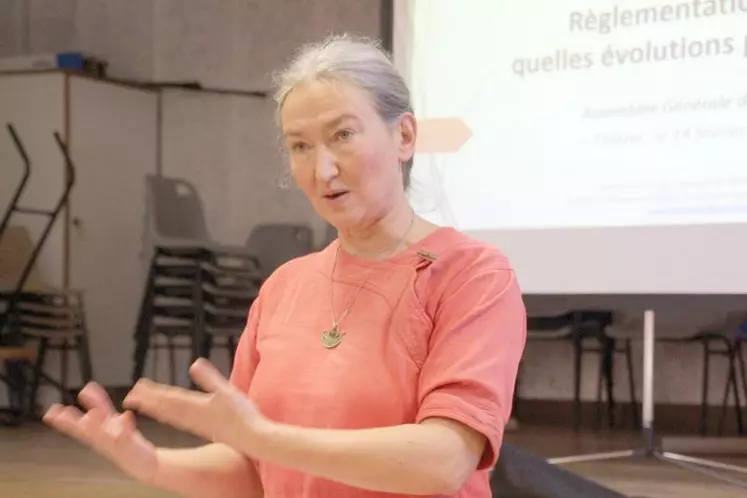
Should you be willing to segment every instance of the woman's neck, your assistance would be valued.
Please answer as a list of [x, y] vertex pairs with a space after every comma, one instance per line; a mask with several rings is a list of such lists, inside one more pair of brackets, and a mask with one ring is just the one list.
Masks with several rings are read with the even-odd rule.
[[378, 220], [370, 225], [359, 229], [343, 230], [338, 233], [342, 249], [351, 254], [356, 256], [373, 259], [381, 259], [389, 257], [412, 243], [411, 237], [416, 227], [419, 223], [419, 219], [407, 202], [391, 210]]

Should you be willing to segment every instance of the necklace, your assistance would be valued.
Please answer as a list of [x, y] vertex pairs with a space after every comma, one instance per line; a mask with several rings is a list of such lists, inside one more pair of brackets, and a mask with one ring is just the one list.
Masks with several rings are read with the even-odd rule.
[[[340, 345], [343, 339], [345, 334], [340, 328], [340, 324], [350, 310], [358, 295], [369, 279], [375, 269], [374, 267], [369, 271], [362, 283], [358, 287], [338, 321], [335, 317], [334, 310], [334, 298], [333, 294], [334, 284], [334, 274], [340, 250], [340, 245], [338, 244], [335, 255], [330, 282], [330, 309], [332, 321], [332, 327], [328, 330], [322, 330], [321, 335], [321, 342], [324, 347], [328, 349], [333, 349]], [[404, 241], [413, 226], [415, 219], [415, 214], [413, 210], [411, 219], [408, 227], [395, 246], [387, 252], [387, 255], [395, 252]]]

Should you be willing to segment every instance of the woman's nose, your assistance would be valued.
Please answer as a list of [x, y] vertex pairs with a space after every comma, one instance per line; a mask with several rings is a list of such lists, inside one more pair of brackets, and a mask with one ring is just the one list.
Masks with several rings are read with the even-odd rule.
[[326, 150], [320, 149], [317, 155], [315, 169], [315, 175], [318, 180], [327, 181], [335, 177], [340, 172], [336, 164], [336, 158]]

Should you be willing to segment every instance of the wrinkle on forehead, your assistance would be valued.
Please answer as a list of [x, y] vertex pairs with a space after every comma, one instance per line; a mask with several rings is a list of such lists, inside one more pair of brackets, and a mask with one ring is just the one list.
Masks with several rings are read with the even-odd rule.
[[364, 91], [352, 85], [334, 80], [315, 80], [305, 83], [295, 88], [289, 93], [282, 110], [282, 118], [283, 132], [286, 137], [300, 134], [305, 128], [328, 128], [338, 124], [342, 119], [350, 119], [361, 125], [369, 113], [373, 111], [372, 103]]

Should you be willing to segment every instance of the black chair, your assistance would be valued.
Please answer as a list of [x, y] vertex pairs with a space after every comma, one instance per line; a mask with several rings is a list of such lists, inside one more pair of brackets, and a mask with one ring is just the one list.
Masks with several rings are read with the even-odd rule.
[[[728, 313], [724, 319], [715, 325], [701, 328], [693, 334], [681, 337], [663, 337], [656, 341], [664, 343], [698, 344], [702, 347], [703, 353], [699, 431], [702, 436], [708, 435], [708, 395], [710, 387], [711, 359], [716, 358], [725, 358], [727, 362], [727, 380], [725, 384], [720, 418], [718, 423], [717, 432], [720, 436], [723, 432], [723, 425], [726, 415], [729, 397], [730, 393], [734, 400], [734, 413], [738, 434], [744, 434], [744, 428], [741, 409], [741, 398], [738, 387], [738, 376], [737, 365], [739, 361], [743, 386], [745, 381], [744, 372], [744, 363], [741, 353], [740, 337], [737, 332], [745, 321], [747, 314], [742, 312]], [[744, 392], [747, 401], [747, 387]]]
[[[13, 346], [35, 347], [34, 357], [23, 364], [33, 366], [31, 375], [27, 369], [17, 368], [6, 376], [14, 387], [23, 391], [26, 385], [26, 380], [30, 380], [29, 392], [17, 392], [13, 395], [29, 404], [25, 414], [29, 416], [38, 415], [35, 411], [39, 388], [44, 384], [53, 385], [59, 392], [64, 402], [75, 403], [77, 390], [92, 379], [93, 375], [85, 313], [83, 292], [75, 289], [57, 289], [47, 284], [39, 273], [31, 258], [35, 248], [26, 229], [22, 226], [8, 225], [0, 242], [0, 274], [9, 280], [17, 281], [23, 277], [23, 286], [15, 286], [11, 293], [3, 292], [6, 301], [4, 325], [0, 339], [0, 343]], [[80, 385], [72, 386], [68, 381], [70, 352], [76, 352], [80, 371]], [[48, 353], [56, 350], [61, 356], [59, 376], [53, 376], [45, 369]]]
[[[730, 376], [730, 381], [736, 386], [737, 382], [737, 378], [741, 379], [745, 405], [747, 408], [747, 368], [745, 367], [744, 346], [747, 341], [747, 321], [743, 321], [734, 331], [734, 338], [732, 346], [733, 350], [733, 356], [739, 369], [739, 375]], [[727, 409], [728, 401], [727, 394], [732, 386], [727, 382], [722, 405], [722, 421]]]
[[[67, 360], [69, 350], [77, 350], [81, 372], [81, 384], [88, 382], [93, 377], [85, 323], [82, 293], [74, 289], [58, 289], [48, 285], [36, 271], [37, 260], [57, 219], [67, 204], [76, 180], [75, 167], [66, 144], [59, 133], [53, 133], [53, 138], [64, 160], [64, 185], [53, 209], [43, 209], [17, 205], [31, 173], [31, 163], [22, 142], [12, 125], [7, 125], [14, 144], [25, 165], [24, 174], [0, 223], [0, 347], [4, 349], [5, 373], [2, 378], [10, 389], [11, 411], [20, 411], [23, 417], [35, 414], [37, 392], [42, 382], [56, 386], [65, 401], [76, 398], [67, 383]], [[25, 227], [9, 222], [14, 214], [39, 217], [45, 220], [41, 233], [34, 244]], [[45, 371], [45, 361], [48, 351], [57, 349], [62, 353], [60, 379], [55, 379]], [[31, 391], [27, 392], [28, 371], [25, 367], [33, 364]], [[33, 355], [22, 353], [29, 350], [31, 342], [37, 342], [37, 348]], [[28, 406], [18, 408], [19, 403]]]
[[599, 375], [597, 381], [596, 416], [596, 429], [602, 425], [602, 398], [606, 397], [607, 406], [606, 413], [609, 427], [615, 427], [614, 366], [615, 355], [621, 353], [626, 359], [631, 402], [631, 416], [635, 428], [639, 425], [638, 411], [635, 394], [635, 386], [633, 373], [631, 340], [615, 338], [607, 334], [607, 329], [613, 322], [614, 312], [603, 310], [576, 310], [553, 316], [528, 316], [528, 341], [570, 341], [573, 347], [573, 367], [574, 395], [573, 404], [573, 430], [579, 432], [581, 425], [581, 378], [583, 358], [586, 353], [596, 353], [599, 358]]
[[16, 149], [23, 163], [24, 170], [22, 175], [11, 199], [0, 221], [0, 239], [9, 223], [10, 219], [13, 213], [18, 211], [18, 203], [27, 185], [31, 172], [31, 162], [24, 146], [16, 130], [12, 124], [8, 123], [7, 128]]
[[313, 236], [313, 231], [310, 226], [300, 223], [262, 223], [252, 229], [246, 242], [246, 246], [249, 252], [257, 257], [264, 276], [266, 277], [287, 261], [306, 255], [314, 251]]

